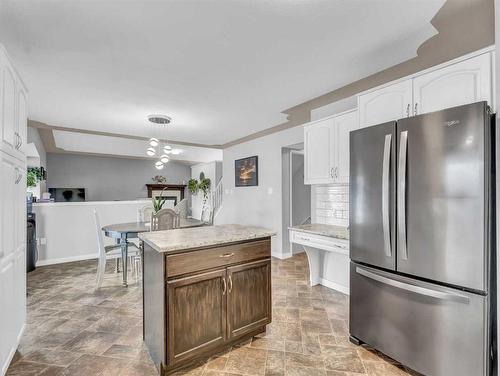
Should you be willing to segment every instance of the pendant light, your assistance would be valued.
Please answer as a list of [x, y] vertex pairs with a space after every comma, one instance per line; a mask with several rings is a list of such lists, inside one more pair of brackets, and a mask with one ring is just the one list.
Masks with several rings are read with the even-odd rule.
[[146, 153], [148, 156], [152, 156], [156, 155], [156, 151], [154, 147], [148, 147]]
[[153, 137], [149, 139], [149, 145], [154, 148], [155, 147], [159, 145], [159, 140], [157, 138]]
[[[157, 155], [157, 149], [158, 146], [160, 150], [158, 154], [160, 154], [159, 159], [155, 164], [155, 167], [160, 170], [164, 168], [165, 164], [169, 162], [170, 159], [169, 154], [176, 155], [182, 153], [182, 149], [175, 149], [170, 145], [166, 144], [166, 133], [167, 125], [171, 123], [171, 118], [167, 116], [163, 115], [148, 115], [148, 121], [152, 124], [153, 134], [154, 132], [154, 126], [159, 126], [159, 130], [158, 133], [162, 132], [161, 137], [157, 138], [154, 134], [148, 141], [148, 146], [146, 152], [147, 156], [153, 157]], [[164, 143], [163, 146], [160, 144]]]

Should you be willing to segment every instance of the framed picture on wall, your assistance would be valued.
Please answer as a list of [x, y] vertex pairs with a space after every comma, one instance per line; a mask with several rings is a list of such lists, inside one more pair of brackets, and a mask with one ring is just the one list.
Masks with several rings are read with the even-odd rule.
[[237, 187], [258, 186], [258, 156], [253, 156], [235, 160], [235, 186]]

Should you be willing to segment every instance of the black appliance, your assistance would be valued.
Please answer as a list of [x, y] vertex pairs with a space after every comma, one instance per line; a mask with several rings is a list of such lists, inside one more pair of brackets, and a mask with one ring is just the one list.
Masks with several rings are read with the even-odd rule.
[[34, 213], [28, 212], [27, 215], [27, 245], [26, 258], [27, 256], [26, 264], [27, 272], [35, 271], [36, 267], [36, 263], [38, 259], [38, 254], [36, 240], [36, 217]]
[[85, 188], [49, 188], [48, 190], [55, 202], [80, 202], [86, 200], [85, 196], [86, 196]]

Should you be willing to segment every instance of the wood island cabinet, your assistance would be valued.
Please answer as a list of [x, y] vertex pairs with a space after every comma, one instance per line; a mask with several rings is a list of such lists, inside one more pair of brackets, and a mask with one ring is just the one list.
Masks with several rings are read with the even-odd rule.
[[270, 238], [262, 238], [238, 243], [170, 253], [159, 252], [144, 243], [144, 339], [151, 355], [161, 374], [166, 375], [199, 360], [204, 359], [236, 343], [247, 339], [265, 330], [265, 326], [271, 322], [271, 247]]
[[227, 295], [228, 307], [227, 318], [228, 334], [229, 338], [236, 338], [260, 328], [270, 322], [271, 318], [271, 301], [270, 260], [248, 263], [227, 268], [228, 291]]

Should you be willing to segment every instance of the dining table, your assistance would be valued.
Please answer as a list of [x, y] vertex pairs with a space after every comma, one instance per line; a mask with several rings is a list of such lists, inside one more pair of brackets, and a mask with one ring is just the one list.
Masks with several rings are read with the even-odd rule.
[[[138, 238], [138, 234], [144, 232], [149, 232], [151, 228], [150, 222], [130, 222], [126, 223], [122, 223], [107, 225], [102, 227], [102, 230], [106, 236], [115, 239], [116, 243], [120, 245], [121, 251], [122, 263], [123, 285], [127, 287], [128, 255], [128, 249], [129, 239]], [[206, 224], [202, 221], [194, 218], [180, 218], [179, 228], [188, 228], [204, 226]]]

